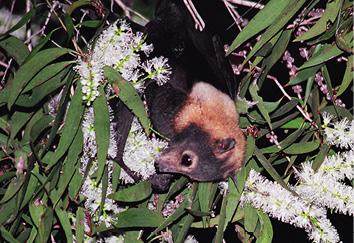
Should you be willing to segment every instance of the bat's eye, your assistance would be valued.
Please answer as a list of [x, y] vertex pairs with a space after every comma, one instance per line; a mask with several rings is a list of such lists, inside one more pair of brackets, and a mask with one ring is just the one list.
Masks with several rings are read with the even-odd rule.
[[187, 167], [188, 167], [192, 165], [193, 161], [190, 155], [187, 154], [183, 154], [181, 160], [181, 165]]

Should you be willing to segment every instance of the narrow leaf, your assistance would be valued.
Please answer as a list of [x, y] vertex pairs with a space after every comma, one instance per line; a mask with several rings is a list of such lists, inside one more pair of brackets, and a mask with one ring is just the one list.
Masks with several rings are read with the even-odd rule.
[[[228, 55], [246, 41], [260, 32], [266, 28], [273, 23], [276, 18], [281, 14], [285, 7], [289, 4], [290, 0], [271, 0], [266, 4], [264, 8], [257, 13], [250, 21], [246, 26], [237, 36], [230, 46], [227, 55]], [[255, 1], [255, 5], [257, 4]]]
[[95, 100], [93, 104], [94, 110], [94, 119], [95, 135], [97, 146], [97, 156], [98, 166], [97, 177], [97, 181], [100, 181], [106, 164], [107, 157], [110, 138], [110, 129], [109, 112], [107, 103], [103, 87], [101, 85], [98, 90], [100, 94]]
[[141, 99], [133, 86], [122, 78], [114, 69], [108, 66], [104, 66], [104, 74], [110, 83], [119, 87], [119, 97], [128, 108], [132, 110], [132, 111], [138, 118], [141, 124], [145, 130], [145, 133], [150, 134], [150, 121], [147, 114], [143, 103]]
[[124, 189], [120, 190], [119, 191], [109, 195], [108, 198], [110, 198], [117, 201], [126, 202], [135, 202], [143, 200], [147, 198], [151, 195], [152, 191], [151, 187], [151, 183], [147, 181], [142, 181], [142, 182]]
[[81, 85], [79, 82], [68, 110], [64, 126], [58, 146], [54, 154], [48, 162], [49, 167], [54, 166], [58, 161], [66, 152], [71, 144], [79, 128], [81, 121], [84, 109], [82, 102], [82, 96]]
[[27, 47], [22, 41], [17, 38], [13, 36], [10, 36], [0, 41], [0, 48], [4, 49], [10, 57], [11, 55], [19, 65], [23, 65], [22, 64], [29, 53], [29, 51]]
[[40, 52], [35, 56], [19, 68], [14, 75], [14, 79], [9, 83], [10, 87], [8, 101], [8, 109], [10, 110], [12, 106], [15, 102], [18, 96], [21, 92], [25, 85], [31, 80], [33, 76], [45, 66], [54, 60], [61, 56], [70, 52], [71, 50], [63, 48], [50, 48]]

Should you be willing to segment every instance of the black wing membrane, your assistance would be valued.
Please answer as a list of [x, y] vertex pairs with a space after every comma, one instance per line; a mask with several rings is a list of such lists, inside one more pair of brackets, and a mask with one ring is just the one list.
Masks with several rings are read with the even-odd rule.
[[[212, 33], [207, 24], [203, 31], [196, 30], [194, 21], [182, 0], [162, 0], [157, 6], [155, 18], [146, 25], [145, 31], [147, 35], [147, 41], [154, 44], [154, 55], [167, 57], [174, 64], [179, 66], [179, 70], [181, 69], [189, 75], [185, 75], [186, 80], [179, 80], [179, 84], [174, 81], [173, 86], [177, 87], [187, 85], [190, 89], [195, 81], [201, 81], [208, 82], [218, 89], [229, 95], [233, 100], [235, 97], [237, 86], [231, 66], [228, 60], [225, 56], [224, 48], [220, 38], [216, 33]], [[176, 72], [174, 65], [172, 65], [172, 72]]]

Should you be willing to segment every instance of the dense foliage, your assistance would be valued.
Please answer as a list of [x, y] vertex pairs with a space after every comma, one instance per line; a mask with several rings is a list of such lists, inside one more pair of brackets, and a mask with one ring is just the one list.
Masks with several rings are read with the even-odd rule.
[[[0, 51], [0, 238], [9, 242], [80, 242], [94, 240], [102, 242], [146, 242], [156, 240], [171, 242], [196, 241], [190, 234], [202, 229], [214, 229], [209, 242], [222, 242], [223, 238], [239, 239], [243, 242], [271, 242], [274, 234], [271, 220], [268, 215], [306, 230], [310, 239], [317, 242], [338, 241], [335, 230], [326, 217], [326, 209], [333, 209], [337, 213], [354, 215], [354, 201], [352, 183], [354, 176], [354, 131], [352, 98], [353, 92], [353, 6], [350, 0], [272, 0], [254, 4], [248, 1], [223, 1], [224, 6], [234, 20], [239, 31], [232, 33], [234, 40], [226, 46], [235, 74], [240, 82], [238, 96], [235, 105], [240, 113], [240, 123], [247, 138], [247, 151], [244, 168], [238, 173], [236, 181], [202, 183], [190, 182], [184, 177], [175, 180], [166, 194], [154, 194], [148, 178], [154, 171], [149, 165], [164, 144], [163, 139], [152, 128], [141, 97], [142, 83], [132, 73], [128, 74], [118, 62], [124, 58], [99, 62], [105, 58], [104, 39], [109, 37], [109, 26], [124, 17], [143, 25], [153, 16], [154, 5], [143, 1], [102, 1], [98, 0], [44, 1], [14, 1], [0, 10]], [[112, 155], [112, 134], [117, 133], [112, 123], [114, 110], [108, 105], [111, 100], [121, 100], [138, 118], [133, 123], [123, 157], [128, 167], [122, 169]], [[166, 81], [169, 72], [168, 61], [161, 57], [138, 67], [146, 73], [143, 77]], [[143, 43], [144, 38], [135, 32], [134, 40], [139, 37], [138, 51], [148, 55], [150, 46]], [[286, 210], [293, 204], [302, 209], [291, 215]], [[326, 188], [326, 181], [330, 181], [336, 190], [323, 196], [332, 187]], [[128, 27], [118, 26], [114, 33], [128, 31]], [[283, 202], [288, 202], [283, 211], [274, 209]], [[273, 197], [274, 206], [266, 204], [269, 194]], [[262, 191], [264, 197], [261, 202], [255, 196]], [[331, 165], [337, 173], [327, 172]], [[137, 178], [128, 177], [136, 172]], [[109, 52], [122, 52], [123, 48]], [[297, 218], [300, 211], [303, 221]], [[267, 179], [256, 173], [261, 172]]]

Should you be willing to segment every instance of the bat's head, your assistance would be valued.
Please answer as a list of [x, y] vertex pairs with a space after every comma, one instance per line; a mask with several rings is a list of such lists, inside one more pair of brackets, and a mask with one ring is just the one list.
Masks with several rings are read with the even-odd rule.
[[212, 181], [224, 179], [242, 167], [244, 158], [245, 146], [245, 139], [238, 125], [238, 115], [235, 109], [234, 103], [229, 97], [208, 84], [200, 82], [194, 86], [186, 101], [179, 111], [174, 122], [174, 127], [176, 135], [171, 140], [168, 146], [157, 159], [155, 164], [158, 171], [164, 173], [179, 173], [187, 176], [193, 180], [200, 181]]

